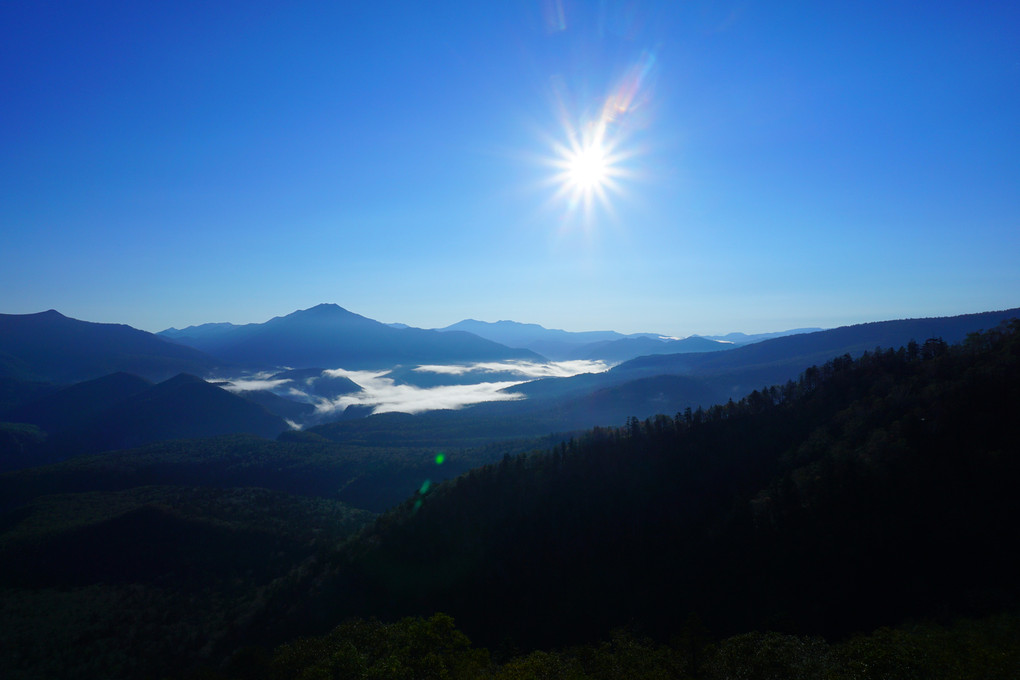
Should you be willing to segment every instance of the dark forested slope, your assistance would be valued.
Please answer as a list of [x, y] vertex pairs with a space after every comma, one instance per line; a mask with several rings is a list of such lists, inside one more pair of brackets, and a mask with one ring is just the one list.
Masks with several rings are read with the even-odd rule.
[[394, 615], [447, 611], [473, 638], [487, 644], [508, 638], [525, 645], [554, 645], [597, 638], [613, 626], [630, 623], [659, 634], [671, 633], [694, 611], [719, 633], [768, 628], [815, 634], [846, 634], [920, 615], [980, 613], [1017, 604], [1019, 563], [1010, 541], [1020, 509], [1020, 435], [1020, 324], [1014, 322], [951, 347], [940, 341], [834, 360], [805, 372], [798, 381], [752, 393], [739, 402], [600, 430], [543, 454], [513, 457], [420, 493], [386, 517], [312, 589], [314, 603], [302, 611], [302, 620], [337, 621], [346, 614]]

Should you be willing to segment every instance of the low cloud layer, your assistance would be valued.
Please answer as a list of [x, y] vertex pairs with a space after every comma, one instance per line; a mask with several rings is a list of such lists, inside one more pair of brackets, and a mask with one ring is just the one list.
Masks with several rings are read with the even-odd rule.
[[504, 390], [534, 379], [553, 377], [569, 377], [581, 373], [606, 371], [608, 366], [600, 361], [577, 360], [551, 363], [517, 362], [485, 362], [462, 365], [426, 365], [413, 368], [415, 373], [459, 377], [458, 384], [423, 386], [399, 382], [392, 377], [390, 371], [358, 371], [342, 369], [329, 369], [321, 373], [321, 379], [346, 378], [354, 382], [361, 390], [331, 397], [315, 393], [316, 377], [297, 379], [280, 379], [277, 373], [266, 372], [224, 380], [224, 388], [235, 393], [265, 390], [286, 398], [315, 405], [314, 421], [322, 421], [339, 415], [350, 406], [369, 407], [372, 413], [401, 412], [412, 414], [441, 409], [453, 409], [484, 402], [525, 399], [524, 395]]
[[[276, 392], [281, 386], [291, 381], [284, 379], [268, 379], [252, 377], [246, 377], [242, 378], [231, 378], [225, 382], [229, 383], [221, 386], [231, 392], [236, 393], [248, 391], [271, 391]], [[216, 382], [216, 379], [210, 379], [210, 382]]]
[[440, 409], [455, 409], [472, 404], [490, 401], [503, 401], [521, 399], [524, 395], [502, 392], [505, 388], [520, 384], [521, 381], [487, 382], [465, 385], [449, 385], [425, 388], [404, 384], [397, 384], [383, 372], [351, 371], [337, 369], [325, 371], [326, 376], [349, 378], [362, 387], [362, 392], [341, 396], [331, 400], [325, 400], [317, 404], [317, 412], [321, 415], [341, 412], [352, 405], [373, 407], [372, 413], [398, 412], [415, 413]]
[[450, 375], [461, 375], [478, 374], [481, 378], [485, 373], [517, 374], [524, 381], [548, 377], [568, 377], [582, 373], [593, 373], [602, 372], [610, 368], [604, 361], [576, 360], [544, 363], [528, 362], [482, 362], [465, 365], [419, 365], [414, 371]]

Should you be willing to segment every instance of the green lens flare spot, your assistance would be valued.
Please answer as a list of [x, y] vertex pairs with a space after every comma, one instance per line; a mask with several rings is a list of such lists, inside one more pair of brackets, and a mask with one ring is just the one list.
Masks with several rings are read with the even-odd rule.
[[431, 486], [430, 480], [425, 480], [422, 484], [419, 490], [419, 494], [423, 495], [426, 494]]
[[413, 507], [413, 512], [417, 512], [422, 506], [423, 502], [419, 499], [417, 499], [414, 504]]
[[437, 465], [441, 465], [444, 463], [445, 459], [445, 454], [441, 452], [436, 455], [435, 460], [435, 461]]

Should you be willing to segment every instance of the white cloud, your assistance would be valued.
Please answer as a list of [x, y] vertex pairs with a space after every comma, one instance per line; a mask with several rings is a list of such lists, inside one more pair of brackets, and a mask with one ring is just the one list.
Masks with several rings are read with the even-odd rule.
[[416, 413], [439, 409], [455, 409], [472, 404], [490, 401], [501, 401], [521, 399], [524, 395], [502, 392], [505, 388], [520, 384], [521, 381], [492, 382], [424, 388], [406, 384], [398, 385], [391, 378], [385, 377], [387, 372], [349, 371], [342, 369], [333, 369], [325, 372], [332, 377], [347, 377], [362, 386], [361, 392], [340, 396], [334, 399], [320, 402], [315, 409], [320, 416], [340, 412], [352, 405], [373, 407], [373, 413], [397, 412]]
[[450, 375], [463, 375], [471, 373], [506, 373], [519, 375], [523, 381], [546, 377], [568, 377], [582, 373], [594, 373], [606, 371], [609, 367], [605, 362], [584, 360], [541, 363], [531, 362], [482, 362], [464, 365], [424, 365], [416, 367], [414, 371]]
[[[234, 392], [265, 390], [316, 405], [314, 420], [321, 420], [340, 413], [351, 405], [371, 407], [373, 413], [397, 412], [416, 413], [440, 409], [456, 409], [473, 404], [492, 401], [505, 401], [523, 399], [524, 395], [503, 390], [537, 378], [566, 377], [588, 372], [601, 372], [608, 369], [608, 365], [600, 361], [577, 360], [549, 363], [521, 362], [484, 362], [462, 365], [428, 365], [416, 367], [415, 371], [444, 375], [477, 377], [477, 383], [423, 387], [407, 384], [396, 384], [393, 378], [388, 377], [389, 371], [358, 371], [342, 369], [330, 369], [323, 371], [322, 376], [330, 378], [345, 377], [362, 387], [360, 391], [327, 399], [298, 388], [302, 381], [270, 379], [274, 374], [266, 373], [226, 379], [230, 383], [224, 388]], [[504, 379], [485, 383], [486, 375]]]
[[266, 390], [271, 391], [277, 388], [281, 385], [290, 381], [283, 379], [278, 379], [274, 380], [251, 378], [233, 378], [228, 380], [228, 384], [220, 385], [225, 389], [233, 393], [248, 391], [261, 391]]

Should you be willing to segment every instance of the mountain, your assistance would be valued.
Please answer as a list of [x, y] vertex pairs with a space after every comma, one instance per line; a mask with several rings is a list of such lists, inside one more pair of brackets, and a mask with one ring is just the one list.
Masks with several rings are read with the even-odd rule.
[[[940, 337], [947, 342], [960, 342], [970, 333], [995, 327], [1004, 320], [1020, 317], [1020, 308], [950, 317], [898, 320], [861, 324], [811, 333], [784, 336], [719, 352], [644, 356], [623, 363], [602, 374], [585, 374], [568, 378], [546, 379], [514, 387], [512, 391], [523, 394], [532, 399], [560, 399], [579, 396], [634, 380], [661, 375], [681, 375], [696, 379], [715, 389], [720, 397], [739, 399], [754, 389], [792, 379], [811, 366], [844, 354], [859, 356], [865, 351], [906, 345], [911, 341], [922, 342], [929, 338]], [[699, 402], [675, 402], [673, 413], [687, 406], [698, 406]], [[651, 414], [632, 413], [643, 417]]]
[[248, 324], [240, 325], [224, 322], [218, 322], [191, 326], [181, 329], [171, 328], [158, 332], [157, 335], [176, 343], [192, 347], [206, 353], [214, 355], [222, 349], [259, 330], [261, 324]]
[[636, 334], [629, 336], [613, 331], [572, 332], [556, 329], [547, 329], [537, 324], [529, 324], [506, 320], [495, 322], [485, 322], [472, 319], [467, 319], [438, 330], [442, 332], [463, 331], [472, 333], [480, 337], [512, 347], [529, 349], [553, 360], [564, 360], [572, 358], [572, 354], [582, 346], [594, 343], [609, 342], [630, 337], [660, 337], [655, 334]]
[[268, 412], [264, 407], [191, 375], [180, 374], [175, 377], [147, 388], [83, 418], [69, 417], [65, 427], [58, 427], [48, 442], [54, 456], [65, 458], [69, 455], [127, 448], [164, 440], [193, 438], [236, 433], [249, 433], [272, 439], [289, 427], [283, 419]]
[[181, 372], [207, 373], [223, 363], [193, 348], [174, 343], [150, 333], [124, 325], [86, 322], [66, 317], [53, 309], [42, 313], [19, 315], [0, 314], [0, 375], [30, 381], [45, 381], [66, 384], [87, 380], [119, 371], [127, 372], [152, 380], [162, 380]]
[[733, 332], [723, 335], [701, 336], [709, 339], [740, 345], [749, 344], [768, 339], [790, 335], [818, 332], [825, 329], [817, 327], [806, 327], [777, 332], [753, 334], [747, 334], [740, 332]]
[[24, 406], [12, 415], [11, 421], [35, 424], [50, 433], [79, 427], [108, 409], [151, 388], [154, 383], [129, 373], [119, 372], [74, 384]]
[[572, 352], [570, 356], [573, 359], [600, 360], [609, 363], [619, 363], [644, 355], [710, 352], [733, 349], [734, 345], [698, 336], [692, 336], [682, 339], [664, 339], [653, 337], [642, 336], [638, 337], [627, 337], [616, 340], [597, 342], [584, 345]]
[[572, 332], [512, 321], [485, 322], [472, 319], [467, 319], [439, 330], [444, 331], [458, 330], [470, 332], [481, 337], [512, 347], [528, 348], [552, 360], [586, 359], [617, 363], [643, 355], [716, 351], [775, 337], [820, 330], [816, 328], [791, 330], [773, 333], [750, 335], [731, 333], [725, 336], [692, 336], [682, 339], [670, 339], [656, 333], [623, 334], [613, 331]]
[[0, 421], [12, 420], [15, 412], [24, 405], [60, 389], [59, 385], [44, 381], [35, 381], [19, 379], [11, 376], [0, 375]]
[[272, 392], [264, 390], [239, 391], [234, 394], [263, 407], [270, 413], [295, 423], [300, 423], [310, 418], [315, 413], [315, 408], [312, 404], [297, 401], [276, 395]]
[[284, 366], [295, 368], [326, 366], [331, 368], [364, 369], [388, 368], [400, 363], [451, 363], [513, 359], [539, 361], [544, 358], [531, 351], [510, 348], [465, 332], [443, 332], [413, 328], [396, 328], [348, 311], [334, 304], [323, 304], [274, 318], [267, 322], [227, 328], [218, 326], [196, 340], [194, 331], [189, 335], [176, 334], [177, 342], [194, 342], [222, 360], [251, 367]]

